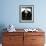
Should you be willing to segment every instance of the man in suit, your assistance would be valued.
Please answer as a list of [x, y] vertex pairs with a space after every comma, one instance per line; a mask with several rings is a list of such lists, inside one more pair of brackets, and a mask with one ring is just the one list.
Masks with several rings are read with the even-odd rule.
[[30, 10], [29, 12], [26, 8], [22, 13], [22, 20], [32, 20], [32, 14]]

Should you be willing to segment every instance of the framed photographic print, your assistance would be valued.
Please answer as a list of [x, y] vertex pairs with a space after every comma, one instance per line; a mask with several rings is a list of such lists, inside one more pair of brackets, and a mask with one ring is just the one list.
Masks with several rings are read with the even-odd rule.
[[34, 5], [20, 5], [19, 10], [19, 21], [22, 22], [26, 23], [30, 22], [34, 22]]

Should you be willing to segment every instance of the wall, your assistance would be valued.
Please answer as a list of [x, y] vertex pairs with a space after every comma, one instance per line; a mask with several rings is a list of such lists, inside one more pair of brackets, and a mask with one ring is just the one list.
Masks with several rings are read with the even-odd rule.
[[[17, 28], [27, 28], [31, 27], [29, 28], [34, 27], [38, 27], [39, 25], [46, 28], [46, 21], [43, 20], [46, 20], [46, 12], [45, 14], [46, 10], [46, 5], [45, 7], [46, 1], [42, 0], [43, 1], [39, 0], [1, 0], [1, 9], [0, 22], [0, 26], [2, 24], [6, 26], [10, 24], [12, 24]], [[19, 20], [19, 5], [34, 5], [34, 23], [20, 23]]]
[[[45, 3], [46, 5], [46, 0], [0, 0], [0, 32], [3, 26], [3, 29], [5, 27], [9, 25], [9, 24], [13, 24], [15, 27], [16, 28], [21, 28], [19, 29], [28, 28], [30, 27], [31, 28], [35, 28], [39, 27], [42, 28], [46, 33], [46, 7]], [[19, 5], [34, 5], [34, 23], [20, 23], [19, 20]]]

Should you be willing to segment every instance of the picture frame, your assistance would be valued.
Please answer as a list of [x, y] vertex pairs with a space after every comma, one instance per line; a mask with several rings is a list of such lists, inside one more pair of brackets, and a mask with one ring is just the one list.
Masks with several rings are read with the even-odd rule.
[[19, 8], [19, 21], [22, 23], [30, 23], [34, 22], [34, 5], [20, 5]]

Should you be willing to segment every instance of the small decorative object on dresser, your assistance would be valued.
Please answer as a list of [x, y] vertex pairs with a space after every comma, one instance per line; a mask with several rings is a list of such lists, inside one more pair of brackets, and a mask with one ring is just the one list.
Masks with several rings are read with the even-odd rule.
[[25, 32], [39, 32], [38, 29], [34, 28], [35, 29], [25, 29], [24, 28]]
[[7, 31], [10, 32], [16, 32], [15, 27], [11, 24], [7, 27]]
[[[45, 40], [45, 33], [43, 32], [26, 32], [23, 30], [18, 30], [15, 32], [3, 32], [3, 33], [2, 46], [44, 46]], [[18, 32], [17, 33], [17, 31], [18, 31]]]

